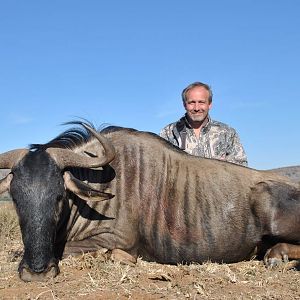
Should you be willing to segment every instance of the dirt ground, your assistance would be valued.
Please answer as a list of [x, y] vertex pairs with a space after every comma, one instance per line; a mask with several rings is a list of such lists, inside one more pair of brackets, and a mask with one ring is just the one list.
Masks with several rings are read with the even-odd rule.
[[63, 260], [60, 264], [61, 272], [57, 277], [47, 282], [25, 283], [19, 279], [17, 269], [22, 253], [22, 247], [18, 225], [13, 211], [5, 206], [1, 205], [0, 212], [0, 299], [125, 299], [141, 299], [145, 300], [152, 299], [300, 299], [300, 272], [293, 268], [296, 262], [290, 262], [272, 270], [266, 269], [262, 262], [255, 260], [231, 264], [220, 264], [212, 263], [185, 265], [164, 265], [146, 262], [139, 258], [136, 266], [121, 265], [86, 254], [76, 258], [70, 257]]

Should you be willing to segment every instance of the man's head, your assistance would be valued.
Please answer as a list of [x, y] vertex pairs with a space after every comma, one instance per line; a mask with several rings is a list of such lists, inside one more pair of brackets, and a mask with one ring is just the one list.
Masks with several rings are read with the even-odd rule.
[[184, 89], [182, 93], [183, 104], [186, 110], [189, 121], [198, 123], [202, 123], [207, 117], [209, 111], [212, 106], [212, 92], [210, 87], [206, 84], [200, 82], [196, 82], [191, 84]]

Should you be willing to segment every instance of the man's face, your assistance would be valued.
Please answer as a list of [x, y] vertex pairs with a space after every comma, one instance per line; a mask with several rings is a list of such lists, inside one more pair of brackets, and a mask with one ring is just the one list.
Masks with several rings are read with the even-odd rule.
[[184, 106], [186, 110], [187, 114], [191, 121], [196, 122], [202, 122], [207, 116], [210, 109], [213, 103], [209, 103], [209, 92], [203, 87], [195, 87], [193, 88], [187, 92], [186, 97], [186, 101], [184, 102]]

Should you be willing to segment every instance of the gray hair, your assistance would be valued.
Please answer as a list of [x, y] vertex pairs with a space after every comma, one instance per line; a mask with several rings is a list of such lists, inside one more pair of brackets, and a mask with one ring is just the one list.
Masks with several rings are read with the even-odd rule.
[[186, 95], [188, 91], [195, 87], [202, 87], [206, 89], [209, 93], [209, 105], [212, 102], [213, 94], [210, 86], [204, 83], [200, 82], [194, 82], [186, 87], [182, 92], [181, 97], [182, 95], [182, 101], [185, 102], [186, 102]]

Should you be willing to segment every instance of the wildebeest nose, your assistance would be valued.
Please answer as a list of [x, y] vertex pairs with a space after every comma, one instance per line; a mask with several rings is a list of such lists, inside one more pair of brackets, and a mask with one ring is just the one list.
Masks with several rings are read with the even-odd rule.
[[59, 274], [59, 267], [55, 264], [51, 264], [45, 268], [36, 268], [32, 270], [26, 265], [22, 266], [19, 270], [19, 274], [21, 279], [26, 282], [37, 281], [45, 281], [55, 277], [55, 276]]

